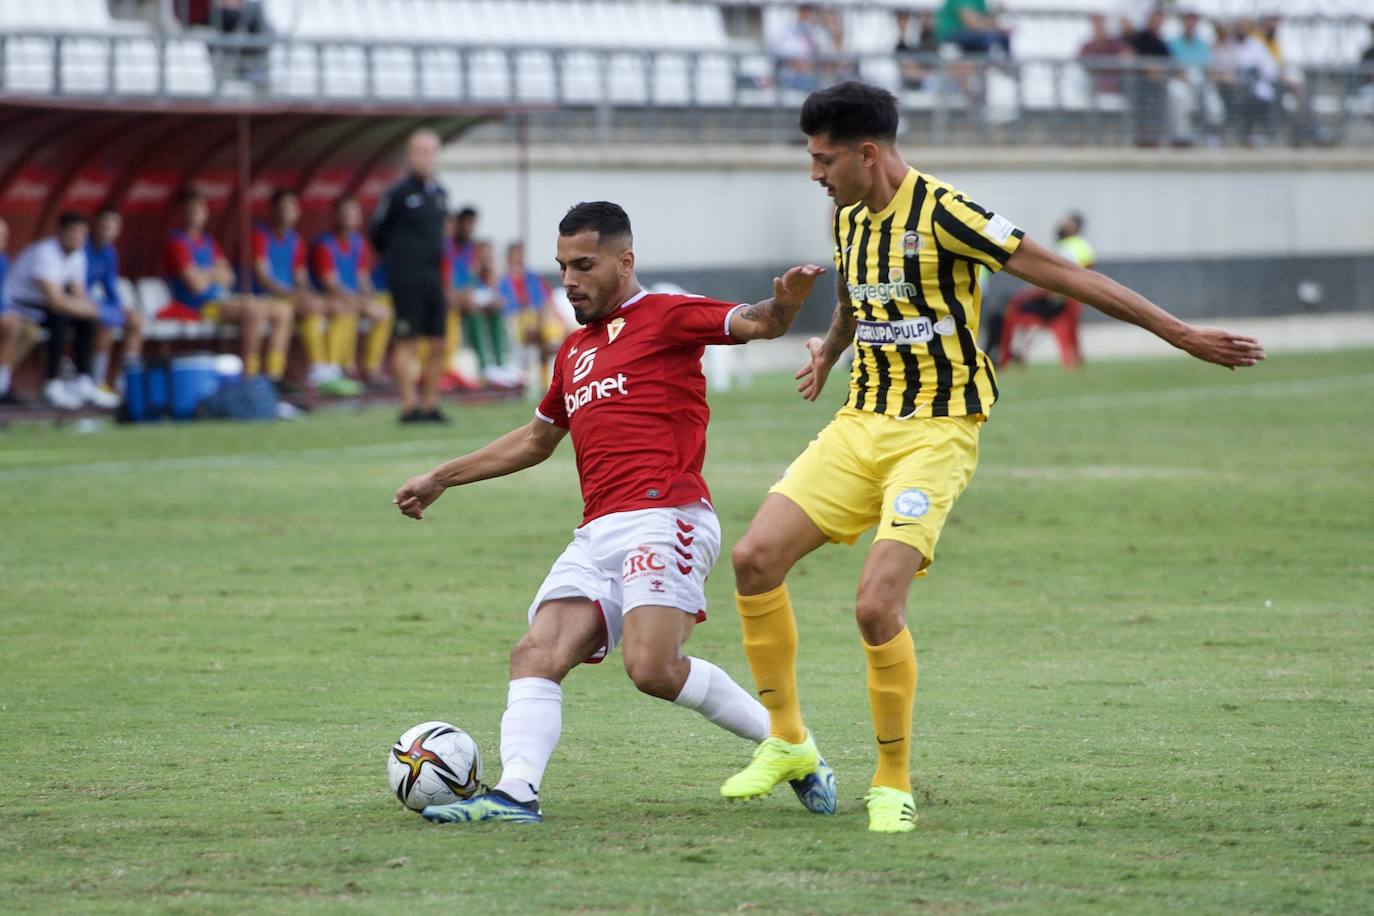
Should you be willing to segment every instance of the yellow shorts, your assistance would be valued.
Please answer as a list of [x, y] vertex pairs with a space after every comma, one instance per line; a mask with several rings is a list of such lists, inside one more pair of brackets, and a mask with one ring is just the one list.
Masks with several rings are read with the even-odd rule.
[[924, 558], [922, 570], [933, 562], [936, 543], [949, 512], [976, 469], [981, 416], [900, 419], [844, 407], [818, 435], [770, 490], [794, 501], [829, 539], [853, 544], [863, 532], [878, 524], [874, 540], [895, 540], [917, 549]]
[[566, 330], [560, 323], [553, 321], [544, 321], [538, 310], [526, 309], [517, 313], [515, 317], [516, 334], [521, 342], [532, 342], [536, 337], [545, 344], [555, 346], [561, 344], [566, 335]]
[[214, 300], [203, 304], [200, 310], [202, 320], [210, 322], [218, 323], [222, 320], [224, 310], [222, 301]]

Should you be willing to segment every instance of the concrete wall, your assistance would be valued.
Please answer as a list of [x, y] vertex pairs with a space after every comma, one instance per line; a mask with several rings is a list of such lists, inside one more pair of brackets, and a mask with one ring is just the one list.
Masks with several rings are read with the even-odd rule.
[[[1185, 316], [1282, 314], [1302, 310], [1374, 309], [1374, 155], [1341, 151], [936, 150], [912, 149], [906, 152], [910, 163], [951, 183], [1044, 241], [1052, 238], [1052, 224], [1069, 207], [1085, 213], [1088, 236], [1098, 248], [1101, 269]], [[772, 274], [786, 265], [808, 260], [830, 264], [829, 201], [807, 178], [807, 159], [801, 148], [575, 147], [530, 149], [527, 178], [522, 184], [513, 148], [458, 145], [446, 151], [444, 179], [455, 201], [472, 202], [482, 211], [481, 234], [503, 243], [529, 226], [531, 260], [538, 269], [551, 268], [554, 226], [568, 206], [580, 200], [606, 198], [624, 204], [635, 225], [637, 251], [644, 277], [670, 279], [704, 294], [742, 298], [763, 297]], [[1016, 281], [998, 276], [988, 292], [993, 303], [1009, 294]], [[825, 323], [827, 292], [808, 311], [807, 326]]]

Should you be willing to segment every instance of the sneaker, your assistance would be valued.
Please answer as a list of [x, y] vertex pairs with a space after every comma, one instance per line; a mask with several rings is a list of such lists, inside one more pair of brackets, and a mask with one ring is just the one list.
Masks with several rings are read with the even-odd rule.
[[500, 790], [491, 789], [483, 794], [447, 805], [426, 806], [420, 813], [427, 820], [434, 823], [468, 823], [490, 820], [506, 821], [516, 823], [538, 823], [543, 821], [538, 800], [522, 804]]
[[891, 833], [912, 832], [915, 828], [916, 814], [913, 795], [894, 788], [882, 786], [872, 786], [865, 798], [869, 815], [869, 828], [870, 832]]
[[799, 744], [792, 744], [775, 737], [769, 737], [756, 748], [750, 764], [743, 770], [728, 779], [720, 789], [722, 797], [741, 799], [757, 798], [769, 794], [775, 786], [783, 782], [802, 781], [817, 772], [820, 760], [813, 736], [808, 732], [806, 740]]
[[399, 422], [405, 424], [425, 422], [425, 411], [416, 408], [403, 411], [398, 418]]
[[341, 397], [356, 397], [362, 394], [364, 389], [361, 383], [341, 375], [320, 383], [315, 386], [318, 393], [325, 395]]
[[82, 375], [72, 385], [83, 403], [92, 405], [102, 409], [115, 409], [120, 406], [121, 400], [114, 392], [96, 385], [90, 376]]
[[822, 757], [818, 755], [816, 769], [800, 779], [789, 780], [789, 784], [803, 806], [812, 813], [830, 815], [835, 814], [837, 799], [836, 784], [833, 770]]
[[83, 401], [79, 393], [75, 392], [62, 379], [50, 379], [43, 388], [43, 400], [51, 406], [61, 410], [78, 410], [82, 405]]

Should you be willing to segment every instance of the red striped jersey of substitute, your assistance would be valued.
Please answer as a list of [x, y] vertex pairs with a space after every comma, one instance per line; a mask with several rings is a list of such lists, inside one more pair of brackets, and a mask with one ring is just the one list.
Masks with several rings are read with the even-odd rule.
[[742, 343], [728, 333], [731, 312], [743, 306], [695, 296], [639, 292], [608, 315], [574, 331], [561, 346], [554, 363], [550, 386], [535, 414], [540, 420], [568, 429], [572, 436], [584, 504], [583, 524], [608, 514], [649, 508], [678, 506], [711, 498], [702, 474], [709, 412], [701, 363], [705, 345]]

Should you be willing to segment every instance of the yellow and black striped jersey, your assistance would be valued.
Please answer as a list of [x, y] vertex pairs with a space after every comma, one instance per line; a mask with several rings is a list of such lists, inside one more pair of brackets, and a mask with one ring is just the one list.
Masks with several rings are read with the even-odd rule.
[[911, 168], [886, 209], [874, 214], [862, 203], [837, 210], [834, 221], [836, 268], [856, 312], [855, 356], [851, 374], [849, 407], [900, 418], [987, 415], [998, 394], [992, 363], [977, 347], [981, 300], [978, 267], [1000, 270], [1018, 247], [1025, 233], [1006, 219], [983, 209], [943, 182]]

